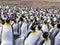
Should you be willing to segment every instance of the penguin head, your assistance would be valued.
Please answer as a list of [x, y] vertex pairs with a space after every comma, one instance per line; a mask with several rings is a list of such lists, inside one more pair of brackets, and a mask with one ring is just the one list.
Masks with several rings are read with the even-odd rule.
[[14, 19], [14, 23], [17, 23], [16, 19], [15, 21]]
[[43, 38], [47, 39], [49, 34], [48, 32], [44, 32], [43, 34]]
[[7, 19], [6, 18], [5, 23], [10, 23], [10, 21], [11, 20]]
[[37, 29], [38, 27], [38, 30], [40, 30], [42, 26], [40, 25], [38, 25]]
[[20, 21], [24, 21], [22, 17], [20, 17]]
[[31, 27], [31, 30], [34, 32], [36, 28], [36, 26], [34, 22]]
[[51, 25], [53, 27], [56, 25], [52, 22]]
[[45, 19], [44, 24], [47, 24], [47, 21]]
[[58, 23], [57, 25], [57, 29], [58, 27], [60, 30], [60, 23]]

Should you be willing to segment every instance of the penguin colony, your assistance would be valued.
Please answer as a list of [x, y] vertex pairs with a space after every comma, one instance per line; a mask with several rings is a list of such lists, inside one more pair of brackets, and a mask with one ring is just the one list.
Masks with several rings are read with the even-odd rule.
[[60, 8], [54, 9], [56, 8], [42, 8], [34, 7], [36, 8], [29, 6], [25, 6], [15, 7], [17, 6], [11, 7], [3, 5], [0, 5], [0, 41], [1, 45], [60, 45]]

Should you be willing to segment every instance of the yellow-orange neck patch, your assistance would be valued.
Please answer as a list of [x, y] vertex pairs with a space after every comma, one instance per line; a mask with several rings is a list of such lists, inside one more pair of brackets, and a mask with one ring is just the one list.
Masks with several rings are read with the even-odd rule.
[[36, 32], [41, 32], [41, 30], [36, 30]]
[[32, 34], [36, 34], [38, 32], [32, 32]]
[[5, 22], [4, 26], [10, 26], [10, 24], [6, 23]]
[[48, 40], [47, 38], [45, 42], [48, 42], [49, 41], [49, 37]]

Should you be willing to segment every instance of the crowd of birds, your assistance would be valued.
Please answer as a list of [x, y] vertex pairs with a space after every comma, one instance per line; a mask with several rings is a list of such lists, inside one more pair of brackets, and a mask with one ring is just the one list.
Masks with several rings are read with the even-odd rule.
[[[60, 11], [59, 7], [58, 9], [52, 8], [38, 8], [34, 7], [36, 8], [29, 6], [31, 7], [25, 6], [19, 6], [21, 7], [13, 6], [15, 7], [4, 6], [0, 5], [0, 37], [1, 45], [59, 45], [60, 43], [60, 35], [59, 37], [60, 33], [60, 30], [59, 32], [60, 28]], [[12, 32], [8, 32], [10, 31], [10, 29], [12, 27]], [[9, 28], [9, 27], [10, 26], [6, 23], [8, 23], [12, 26]], [[3, 27], [5, 26], [3, 25], [7, 25], [8, 27]], [[8, 33], [10, 35], [7, 35]], [[9, 31], [5, 31], [8, 30], [9, 30]], [[5, 33], [6, 35], [4, 35]]]

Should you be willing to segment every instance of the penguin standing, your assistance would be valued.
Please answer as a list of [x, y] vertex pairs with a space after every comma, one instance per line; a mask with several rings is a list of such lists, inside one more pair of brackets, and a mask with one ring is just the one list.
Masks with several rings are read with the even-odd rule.
[[9, 20], [7, 18], [6, 21], [4, 25], [3, 26], [2, 36], [2, 40], [1, 45], [13, 45], [13, 34], [11, 25], [9, 24]]
[[37, 45], [51, 45], [51, 42], [49, 37], [48, 36], [48, 32], [44, 32], [42, 36], [41, 34], [41, 37], [38, 42]]
[[[30, 34], [26, 39], [24, 43], [24, 45], [35, 45], [36, 42], [39, 37], [36, 30], [34, 29], [36, 28], [35, 25], [32, 25], [31, 28], [32, 32]], [[32, 39], [33, 39], [33, 40], [32, 41]]]

